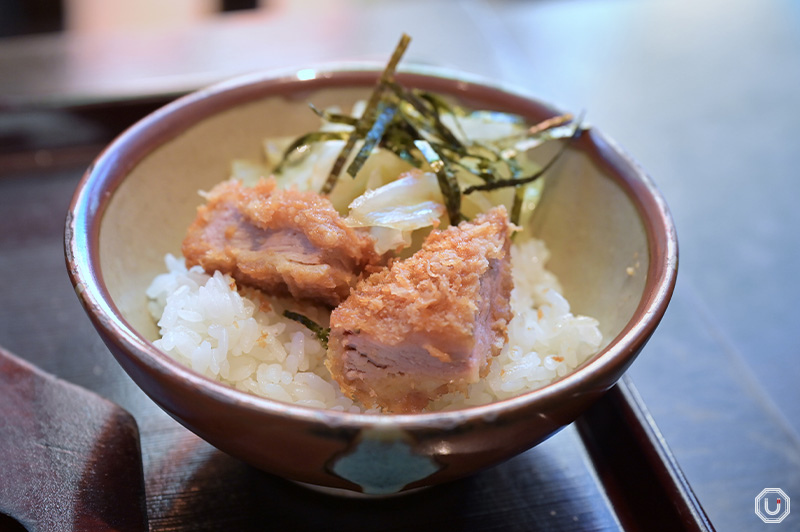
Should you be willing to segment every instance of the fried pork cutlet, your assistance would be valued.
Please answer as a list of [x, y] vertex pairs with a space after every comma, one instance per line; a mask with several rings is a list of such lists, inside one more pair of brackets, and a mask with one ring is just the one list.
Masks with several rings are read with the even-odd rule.
[[382, 263], [370, 236], [347, 226], [329, 201], [313, 192], [277, 188], [274, 179], [262, 179], [255, 187], [246, 187], [234, 180], [221, 183], [208, 193], [206, 205], [200, 206], [195, 220], [188, 229], [182, 248], [188, 266], [199, 264], [208, 272], [219, 270], [230, 275], [243, 284], [256, 287], [271, 295], [289, 296], [334, 307], [344, 300], [365, 270]]
[[420, 250], [411, 257], [364, 279], [344, 302], [332, 312], [327, 365], [344, 393], [369, 406], [378, 406], [387, 411], [399, 413], [419, 412], [433, 399], [449, 391], [464, 391], [467, 386], [487, 374], [492, 358], [498, 354], [507, 340], [507, 325], [512, 317], [509, 299], [513, 285], [510, 262], [510, 236], [514, 229], [504, 207], [497, 207], [469, 222], [431, 233]]

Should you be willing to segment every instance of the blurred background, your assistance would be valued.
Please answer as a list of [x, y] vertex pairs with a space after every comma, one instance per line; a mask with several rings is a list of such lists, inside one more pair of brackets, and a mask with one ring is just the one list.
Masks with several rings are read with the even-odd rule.
[[[677, 290], [663, 323], [629, 372], [713, 523], [721, 530], [752, 530], [763, 524], [753, 514], [753, 498], [765, 487], [779, 487], [800, 501], [800, 346], [796, 332], [800, 323], [800, 236], [800, 174], [800, 2], [793, 0], [209, 0], [0, 0], [0, 175], [3, 236], [0, 261], [3, 272], [14, 272], [23, 246], [6, 229], [14, 224], [13, 209], [32, 209], [47, 236], [40, 244], [43, 260], [60, 261], [59, 234], [70, 193], [82, 169], [112, 137], [137, 118], [182, 93], [241, 73], [341, 60], [384, 61], [403, 31], [413, 36], [406, 63], [434, 64], [459, 69], [522, 89], [569, 111], [586, 111], [587, 120], [620, 143], [651, 174], [668, 201], [677, 225], [681, 255]], [[41, 289], [33, 276], [0, 296], [0, 343], [72, 382], [88, 382], [87, 370], [51, 361], [51, 353], [71, 347], [59, 344], [59, 329], [74, 329], [76, 302], [65, 273], [39, 299], [56, 318], [47, 334], [33, 339], [15, 328], [13, 316], [34, 311], [34, 304], [14, 295]], [[35, 177], [50, 185], [42, 172], [56, 172], [62, 180], [63, 211], [36, 213], [35, 193], [23, 200], [19, 189]], [[99, 341], [91, 340], [101, 370], [120, 375]], [[800, 510], [783, 521], [784, 529], [800, 530]]]

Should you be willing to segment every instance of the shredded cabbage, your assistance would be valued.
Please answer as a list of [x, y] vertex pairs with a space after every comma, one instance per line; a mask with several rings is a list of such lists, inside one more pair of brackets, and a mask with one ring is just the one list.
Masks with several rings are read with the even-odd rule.
[[429, 172], [411, 171], [391, 182], [376, 189], [368, 190], [349, 204], [349, 216], [344, 220], [349, 226], [357, 227], [381, 228], [385, 230], [372, 231], [373, 236], [378, 240], [377, 251], [381, 253], [401, 246], [405, 247], [410, 244], [412, 232], [417, 229], [437, 225], [446, 211], [436, 176]]

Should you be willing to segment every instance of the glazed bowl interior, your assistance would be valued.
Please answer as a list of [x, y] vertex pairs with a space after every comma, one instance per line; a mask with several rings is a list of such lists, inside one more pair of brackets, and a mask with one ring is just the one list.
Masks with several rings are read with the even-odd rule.
[[[179, 421], [221, 449], [270, 472], [313, 484], [358, 489], [358, 484], [331, 470], [336, 456], [344, 456], [376, 430], [386, 431], [376, 441], [407, 441], [414, 453], [438, 463], [436, 473], [396, 484], [401, 489], [440, 482], [468, 474], [531, 447], [571, 421], [616, 381], [642, 348], [663, 314], [674, 286], [677, 266], [677, 244], [668, 210], [651, 181], [633, 162], [598, 132], [590, 128], [575, 141], [548, 174], [546, 190], [531, 223], [534, 234], [546, 242], [552, 254], [550, 269], [558, 276], [574, 312], [598, 318], [604, 338], [604, 350], [558, 382], [516, 398], [460, 411], [409, 415], [361, 415], [308, 409], [247, 395], [200, 376], [161, 353], [152, 344], [159, 332], [147, 309], [146, 289], [155, 276], [165, 271], [164, 254], [179, 254], [184, 233], [202, 200], [198, 193], [229, 177], [232, 159], [260, 159], [265, 138], [297, 135], [319, 128], [318, 118], [307, 108], [310, 101], [320, 108], [336, 105], [345, 110], [368, 96], [379, 72], [372, 70], [336, 69], [310, 75], [259, 75], [230, 82], [187, 96], [137, 123], [109, 147], [87, 173], [73, 199], [67, 227], [67, 262], [74, 285], [94, 324], [122, 366], [153, 399]], [[555, 110], [531, 98], [446, 72], [400, 74], [402, 84], [446, 94], [468, 107], [514, 112], [534, 123], [557, 114]], [[553, 153], [545, 148], [540, 154], [545, 160]]]

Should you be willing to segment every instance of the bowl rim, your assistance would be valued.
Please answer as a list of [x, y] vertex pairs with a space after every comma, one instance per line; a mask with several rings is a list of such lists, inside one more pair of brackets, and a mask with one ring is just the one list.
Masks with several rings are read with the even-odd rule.
[[[644, 294], [627, 325], [600, 352], [563, 377], [545, 386], [513, 397], [463, 409], [412, 414], [375, 414], [343, 412], [286, 403], [247, 393], [201, 375], [160, 351], [130, 325], [113, 302], [99, 270], [99, 235], [102, 218], [113, 194], [128, 172], [158, 145], [221, 110], [232, 108], [249, 101], [292, 93], [295, 87], [315, 91], [333, 87], [371, 86], [380, 73], [381, 66], [373, 62], [336, 62], [307, 67], [250, 73], [212, 85], [181, 97], [141, 119], [123, 132], [103, 150], [82, 176], [70, 203], [65, 228], [65, 256], [70, 279], [85, 310], [102, 336], [117, 339], [133, 363], [172, 377], [212, 399], [259, 414], [289, 417], [339, 428], [411, 428], [452, 426], [471, 420], [494, 419], [501, 414], [525, 410], [536, 404], [546, 408], [582, 383], [589, 384], [589, 390], [601, 393], [614, 384], [604, 384], [603, 375], [623, 372], [642, 348], [663, 317], [676, 284], [678, 259], [677, 234], [667, 204], [653, 181], [638, 163], [616, 144], [594, 128], [589, 128], [575, 143], [599, 164], [630, 195], [644, 226], [649, 246], [649, 261]], [[413, 82], [422, 80], [446, 87], [453, 96], [476, 94], [514, 100], [556, 115], [556, 109], [521, 89], [476, 75], [436, 66], [415, 65], [399, 69], [398, 78]]]

